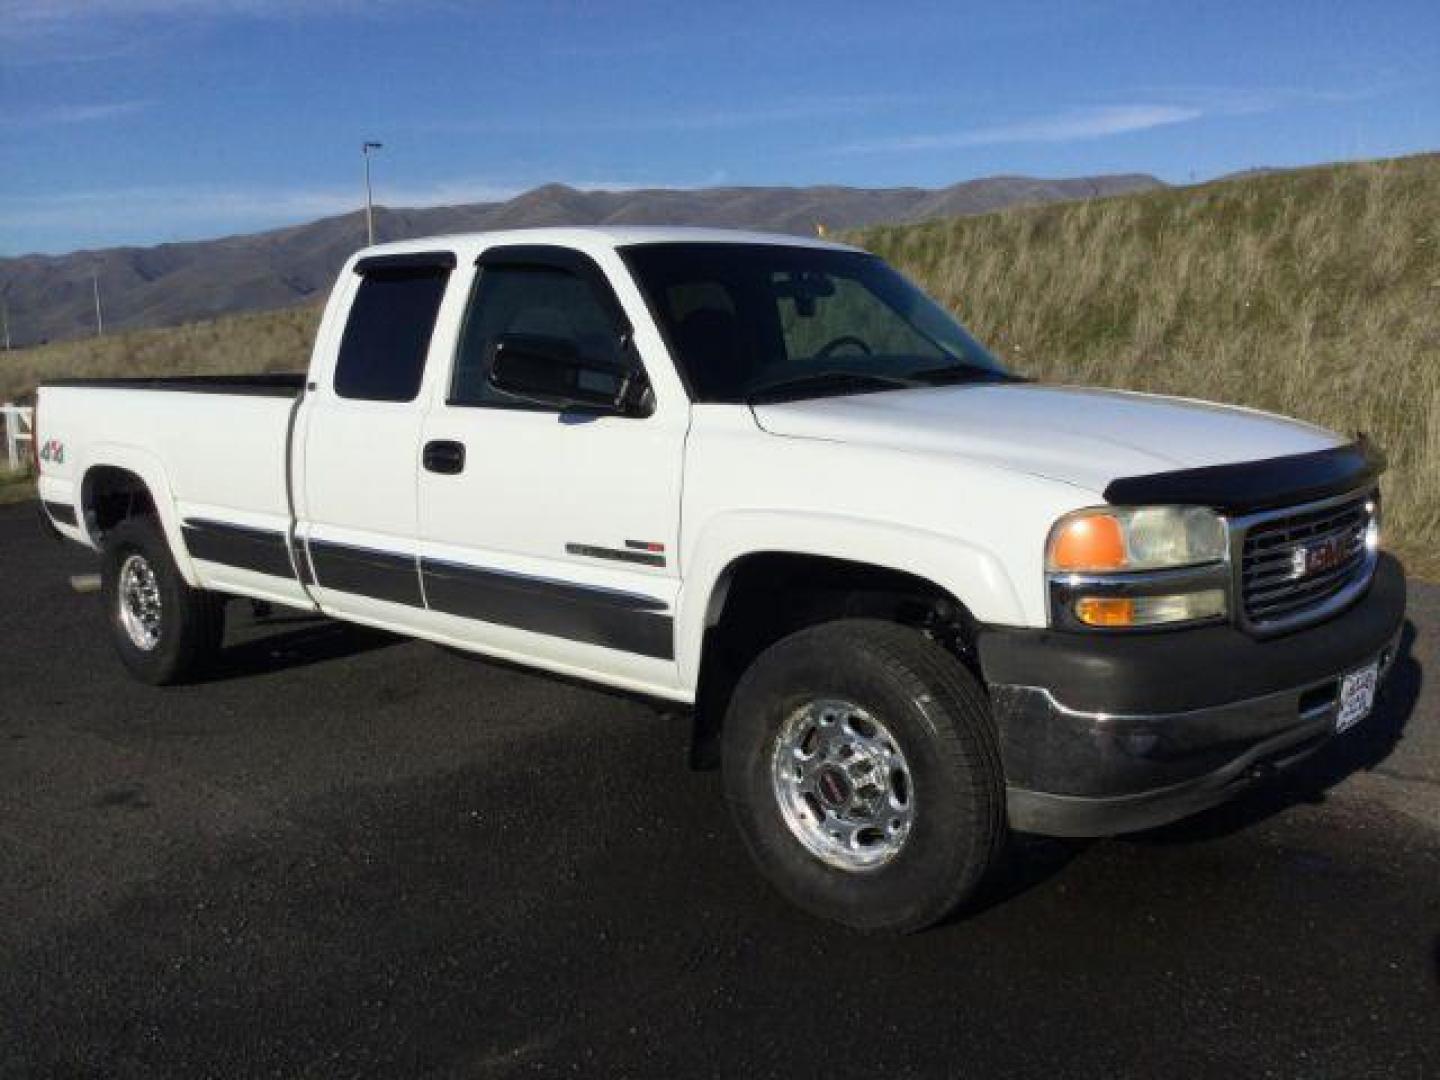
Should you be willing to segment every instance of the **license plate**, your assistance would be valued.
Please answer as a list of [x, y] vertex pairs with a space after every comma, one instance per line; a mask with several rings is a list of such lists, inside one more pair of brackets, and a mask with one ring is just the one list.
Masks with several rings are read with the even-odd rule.
[[1344, 732], [1368, 716], [1373, 707], [1378, 681], [1379, 661], [1347, 675], [1342, 679], [1339, 695], [1339, 705], [1335, 728], [1337, 733]]

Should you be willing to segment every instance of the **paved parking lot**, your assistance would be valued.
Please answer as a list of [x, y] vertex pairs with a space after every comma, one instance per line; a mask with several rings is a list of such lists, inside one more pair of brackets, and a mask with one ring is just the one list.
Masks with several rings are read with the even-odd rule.
[[95, 596], [74, 595], [65, 577], [90, 567], [85, 553], [45, 540], [28, 505], [0, 512], [0, 1075], [714, 1075], [808, 1077], [1180, 1075], [1347, 1077], [1440, 1075], [1440, 595], [1417, 589], [1407, 650], [1382, 709], [1362, 730], [1268, 792], [1161, 833], [1090, 844], [1028, 843], [1009, 891], [967, 918], [908, 939], [868, 938], [818, 923], [787, 907], [752, 871], [723, 813], [717, 775], [688, 770], [686, 722], [625, 698], [373, 633], [286, 615], [257, 623], [237, 605], [224, 670], [208, 684], [158, 691], [129, 682], [109, 652]]

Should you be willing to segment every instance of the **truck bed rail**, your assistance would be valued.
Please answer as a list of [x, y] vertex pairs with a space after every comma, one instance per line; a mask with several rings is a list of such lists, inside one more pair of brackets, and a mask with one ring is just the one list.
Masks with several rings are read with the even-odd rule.
[[69, 387], [99, 388], [282, 397], [296, 397], [305, 389], [306, 375], [298, 373], [269, 373], [263, 374], [215, 375], [196, 375], [165, 377], [69, 378], [43, 381], [40, 388]]

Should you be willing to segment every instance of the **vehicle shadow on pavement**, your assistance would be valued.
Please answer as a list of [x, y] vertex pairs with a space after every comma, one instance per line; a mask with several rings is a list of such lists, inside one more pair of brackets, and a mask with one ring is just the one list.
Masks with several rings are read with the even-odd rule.
[[300, 612], [269, 616], [234, 621], [240, 625], [226, 636], [228, 643], [202, 681], [213, 682], [287, 670], [344, 658], [399, 644], [404, 640], [392, 633]]
[[1099, 841], [1091, 839], [1061, 838], [1025, 833], [1012, 833], [1008, 850], [1002, 867], [974, 899], [953, 912], [932, 929], [965, 922], [990, 909], [1003, 906], [1007, 902], [1056, 878], [1072, 863]]
[[1407, 620], [1399, 643], [1398, 654], [1370, 717], [1346, 734], [1332, 739], [1310, 758], [1258, 785], [1253, 791], [1183, 821], [1127, 838], [1137, 842], [1167, 844], [1209, 840], [1242, 831], [1295, 805], [1324, 802], [1330, 790], [1355, 773], [1373, 770], [1388, 758], [1402, 739], [1419, 698], [1425, 674], [1413, 651], [1417, 632], [1414, 623]]

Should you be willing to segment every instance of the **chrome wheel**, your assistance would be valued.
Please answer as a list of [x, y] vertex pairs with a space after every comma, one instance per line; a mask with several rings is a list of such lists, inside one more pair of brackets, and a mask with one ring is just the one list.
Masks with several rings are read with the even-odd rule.
[[123, 563], [118, 578], [117, 601], [119, 620], [131, 642], [142, 651], [151, 652], [159, 643], [162, 626], [162, 604], [157, 578], [147, 559], [142, 554], [130, 554]]
[[773, 792], [787, 826], [803, 845], [828, 864], [845, 871], [863, 871], [880, 867], [895, 857], [906, 842], [914, 818], [914, 794], [909, 767], [897, 741], [883, 724], [854, 702], [822, 698], [802, 705], [787, 717], [776, 740], [772, 763]]

